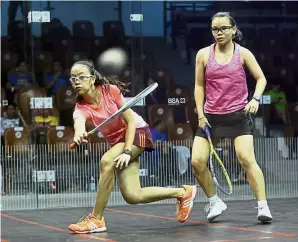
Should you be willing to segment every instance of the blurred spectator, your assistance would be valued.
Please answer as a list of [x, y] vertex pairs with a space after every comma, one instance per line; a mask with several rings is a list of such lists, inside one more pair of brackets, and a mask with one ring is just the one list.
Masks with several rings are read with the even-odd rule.
[[13, 88], [16, 90], [20, 89], [21, 88], [28, 87], [36, 84], [35, 83], [35, 82], [31, 73], [29, 73], [27, 64], [23, 61], [21, 61], [15, 71], [16, 71], [8, 76], [8, 82], [6, 87], [10, 90]]
[[273, 111], [282, 122], [284, 124], [288, 124], [292, 123], [290, 121], [287, 104], [287, 100], [285, 92], [280, 89], [280, 84], [276, 83], [277, 84], [273, 84], [270, 90], [265, 93], [265, 95], [269, 95], [271, 98], [271, 102], [273, 107]]
[[33, 124], [34, 128], [57, 126], [58, 126], [58, 117], [51, 114], [49, 109], [43, 109], [45, 110], [41, 110], [38, 114], [34, 116]]
[[21, 61], [16, 69], [8, 75], [8, 81], [6, 85], [7, 93], [7, 98], [9, 102], [13, 103], [15, 100], [15, 94], [22, 88], [33, 86], [36, 86], [36, 84], [31, 73], [28, 71], [28, 67], [26, 63], [23, 61]]
[[48, 94], [48, 96], [54, 96], [57, 94], [57, 90], [62, 87], [67, 87], [69, 84], [69, 78], [64, 72], [62, 64], [58, 61], [54, 61], [51, 74], [46, 75], [45, 80], [45, 86], [47, 90]]
[[23, 61], [21, 61], [15, 70], [16, 71], [12, 71], [8, 76], [8, 82], [6, 83], [7, 97], [8, 102], [13, 103], [15, 103], [18, 97], [17, 95], [19, 90], [23, 88], [34, 86], [36, 86], [36, 82], [33, 79], [33, 75], [29, 72], [27, 64]]
[[165, 125], [163, 121], [159, 120], [155, 122], [150, 129], [152, 136], [154, 142], [164, 142], [168, 140], [167, 138], [167, 134]]
[[4, 134], [5, 130], [9, 128], [22, 127], [27, 127], [27, 124], [20, 111], [15, 104], [9, 104], [6, 108], [1, 118], [1, 126], [0, 130], [1, 134], [1, 143], [4, 144]]

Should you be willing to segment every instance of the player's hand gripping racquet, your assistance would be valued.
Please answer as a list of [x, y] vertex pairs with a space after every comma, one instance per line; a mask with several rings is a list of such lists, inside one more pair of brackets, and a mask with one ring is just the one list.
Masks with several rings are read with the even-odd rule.
[[[224, 165], [222, 161], [215, 150], [212, 143], [211, 136], [210, 128], [207, 126], [205, 126], [204, 130], [206, 134], [208, 141], [210, 145], [210, 151], [209, 164], [209, 168], [215, 184], [222, 192], [229, 195], [232, 194], [232, 185], [228, 174]], [[215, 174], [213, 160], [213, 156], [216, 159], [221, 169], [228, 186], [228, 189], [224, 189], [219, 183], [217, 179]]]
[[[155, 90], [158, 86], [158, 84], [156, 83], [154, 83], [148, 87], [141, 92], [129, 101], [116, 112], [100, 124], [93, 129], [87, 133], [87, 137], [94, 133], [103, 126], [110, 121], [125, 111], [132, 107], [137, 103], [144, 98], [149, 94]], [[77, 147], [77, 145], [74, 141], [69, 147], [71, 149], [73, 149]]]

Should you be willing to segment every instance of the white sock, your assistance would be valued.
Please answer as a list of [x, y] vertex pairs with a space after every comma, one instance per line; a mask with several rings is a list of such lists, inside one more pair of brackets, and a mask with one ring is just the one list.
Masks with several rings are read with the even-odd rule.
[[257, 201], [258, 205], [258, 207], [267, 206], [269, 206], [267, 204], [267, 200], [259, 200], [261, 201]]
[[214, 203], [215, 202], [220, 201], [220, 199], [216, 193], [215, 195], [209, 198], [208, 199], [210, 203]]

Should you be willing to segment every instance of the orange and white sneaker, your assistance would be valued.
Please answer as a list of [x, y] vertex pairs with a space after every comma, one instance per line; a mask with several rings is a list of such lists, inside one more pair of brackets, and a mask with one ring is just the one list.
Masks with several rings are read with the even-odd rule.
[[68, 229], [72, 232], [80, 234], [93, 233], [107, 232], [107, 229], [105, 225], [104, 217], [103, 216], [101, 220], [92, 215], [93, 214], [89, 214], [89, 215], [83, 218], [75, 224], [73, 224], [69, 225]]
[[185, 189], [185, 193], [183, 196], [179, 197], [177, 202], [176, 209], [176, 213], [178, 221], [181, 223], [185, 222], [188, 218], [191, 213], [193, 205], [193, 202], [196, 197], [198, 190], [198, 186], [194, 185], [195, 186], [184, 185], [183, 188]]

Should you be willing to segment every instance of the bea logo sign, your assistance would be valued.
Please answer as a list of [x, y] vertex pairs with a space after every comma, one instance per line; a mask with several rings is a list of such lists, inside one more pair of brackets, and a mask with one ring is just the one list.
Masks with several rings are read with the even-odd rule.
[[8, 100], [2, 100], [2, 102], [0, 102], [0, 107], [2, 106], [6, 107], [4, 106], [8, 106]]
[[176, 105], [185, 104], [186, 100], [185, 102], [185, 98], [168, 98], [168, 105]]

